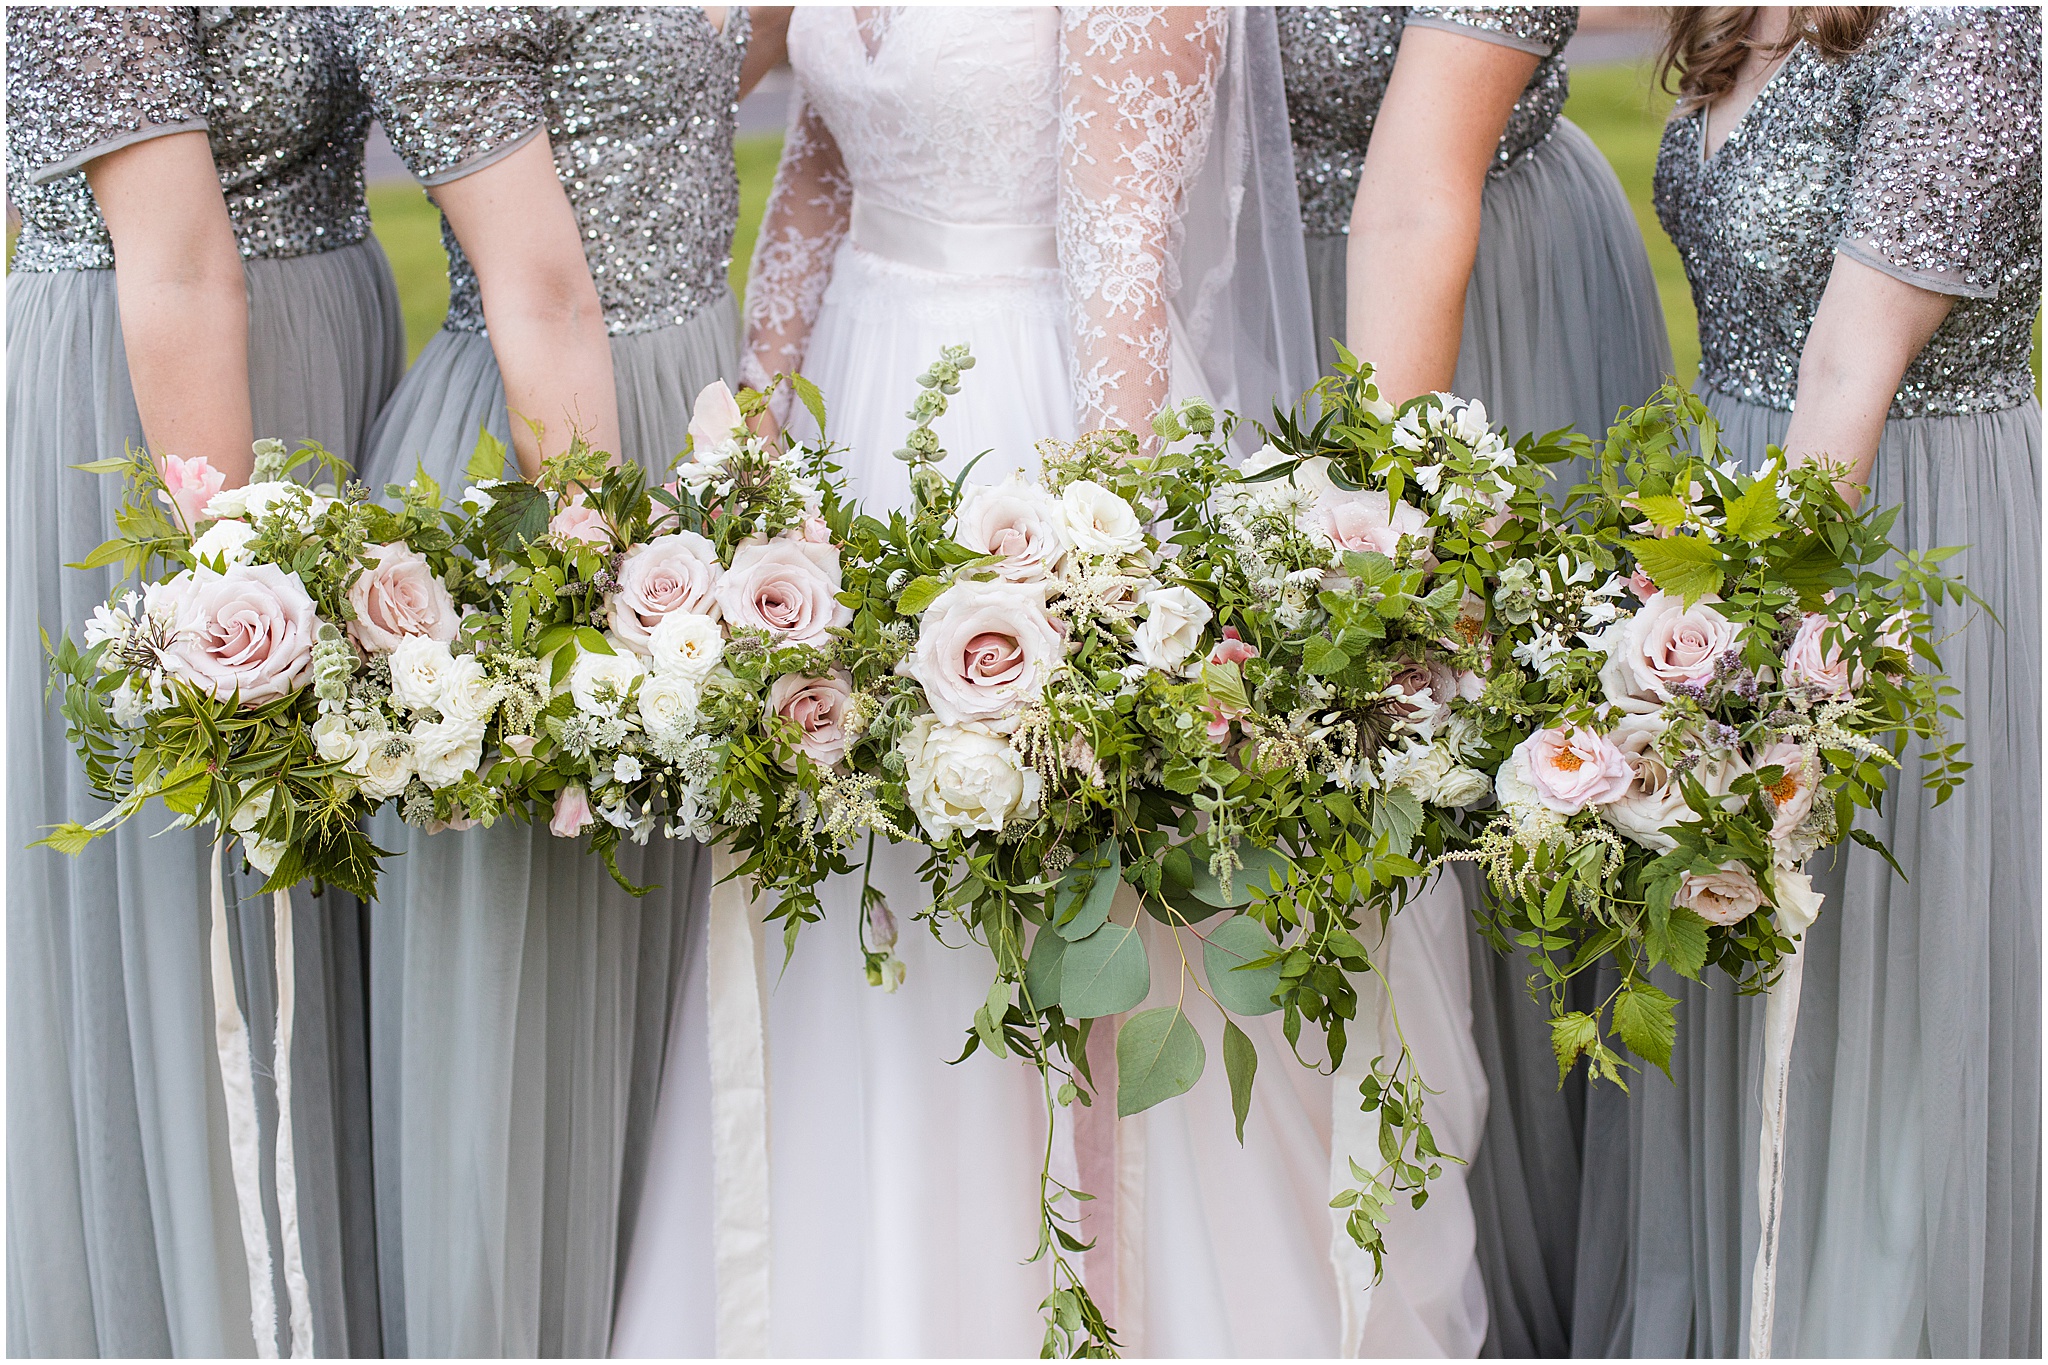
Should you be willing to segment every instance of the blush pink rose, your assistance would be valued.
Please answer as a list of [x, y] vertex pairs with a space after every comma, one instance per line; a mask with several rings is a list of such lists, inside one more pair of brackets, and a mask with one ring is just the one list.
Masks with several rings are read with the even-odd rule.
[[736, 399], [727, 385], [721, 380], [715, 381], [701, 390], [694, 403], [692, 417], [688, 427], [693, 453], [699, 456], [734, 440], [737, 433], [744, 425], [744, 419]]
[[243, 706], [256, 707], [292, 693], [310, 682], [312, 651], [319, 623], [313, 602], [297, 575], [270, 564], [232, 566], [220, 575], [205, 569], [183, 573], [166, 586], [176, 611], [177, 639], [163, 655], [167, 671], [222, 701], [238, 693]]
[[584, 495], [579, 493], [570, 501], [562, 505], [550, 519], [548, 530], [551, 534], [603, 546], [609, 546], [613, 539], [611, 529], [598, 510], [588, 505]]
[[1675, 904], [1691, 910], [1711, 924], [1723, 926], [1734, 924], [1756, 911], [1762, 905], [1763, 895], [1752, 871], [1741, 862], [1729, 862], [1710, 874], [1682, 874], [1679, 890], [1674, 899]]
[[1822, 640], [1831, 626], [1841, 635], [1847, 635], [1846, 628], [1817, 613], [1806, 613], [1785, 656], [1786, 681], [1814, 686], [1832, 695], [1840, 695], [1851, 690], [1853, 683], [1849, 664], [1842, 658], [1839, 641], [1823, 647]]
[[185, 458], [167, 454], [162, 457], [161, 471], [167, 490], [158, 492], [158, 498], [174, 509], [184, 529], [189, 533], [195, 532], [212, 497], [224, 488], [225, 476], [202, 457]]
[[729, 626], [766, 629], [792, 644], [820, 646], [829, 641], [829, 630], [849, 624], [853, 611], [836, 599], [842, 583], [838, 548], [809, 542], [788, 532], [772, 540], [741, 545], [717, 587], [718, 604]]
[[953, 726], [975, 723], [1010, 724], [1025, 705], [1038, 699], [1065, 655], [1065, 637], [1046, 609], [1047, 586], [999, 580], [957, 583], [942, 593], [922, 615], [917, 646], [897, 671], [922, 683], [929, 703], [942, 724]]
[[1259, 657], [1259, 649], [1243, 640], [1235, 627], [1226, 626], [1223, 631], [1223, 638], [1212, 650], [1207, 662], [1213, 665], [1241, 664], [1249, 660]]
[[1627, 585], [1640, 602], [1647, 603], [1659, 590], [1654, 582], [1641, 567], [1637, 566], [1632, 572]]
[[595, 822], [585, 788], [578, 784], [570, 784], [559, 792], [555, 801], [549, 830], [555, 837], [573, 838]]
[[1764, 790], [1776, 813], [1770, 836], [1775, 841], [1788, 840], [1804, 821], [1813, 807], [1818, 779], [1817, 765], [1807, 759], [1799, 745], [1780, 740], [1764, 746], [1750, 762], [1753, 770], [1776, 766], [1783, 768], [1781, 779]]
[[997, 572], [1012, 581], [1035, 581], [1048, 577], [1073, 546], [1063, 502], [1045, 490], [1014, 475], [1002, 484], [972, 486], [965, 492], [955, 521], [954, 540], [977, 554], [1002, 556]]
[[650, 633], [668, 617], [678, 611], [717, 617], [717, 588], [723, 573], [711, 541], [692, 531], [678, 531], [634, 547], [624, 556], [619, 571], [619, 587], [608, 602], [609, 622], [615, 635], [638, 654], [650, 654]]
[[1392, 559], [1403, 536], [1409, 539], [1418, 549], [1418, 562], [1433, 566], [1435, 561], [1427, 552], [1430, 536], [1427, 514], [1407, 503], [1392, 504], [1385, 490], [1341, 491], [1320, 497], [1310, 524], [1341, 551], [1376, 552]]
[[844, 757], [849, 742], [844, 727], [845, 714], [851, 698], [850, 676], [837, 670], [827, 677], [808, 677], [792, 674], [777, 679], [768, 690], [767, 710], [795, 725], [800, 734], [799, 748], [814, 762], [827, 768], [837, 765]]
[[1621, 649], [1624, 661], [1643, 690], [1661, 700], [1669, 700], [1674, 686], [1681, 684], [1698, 685], [1710, 680], [1722, 655], [1736, 647], [1736, 627], [1714, 608], [1715, 597], [1703, 598], [1688, 609], [1679, 596], [1659, 591], [1628, 622]]
[[352, 640], [370, 654], [388, 654], [407, 638], [422, 636], [445, 642], [455, 639], [459, 623], [453, 598], [423, 557], [400, 541], [366, 550], [368, 564], [349, 588], [348, 599], [356, 618], [347, 628]]
[[1627, 795], [1634, 777], [1633, 767], [1619, 749], [1605, 737], [1582, 726], [1569, 730], [1556, 727], [1538, 731], [1524, 740], [1514, 751], [1513, 761], [1521, 767], [1523, 776], [1544, 806], [1564, 814], [1574, 814], [1590, 806], [1607, 804]]

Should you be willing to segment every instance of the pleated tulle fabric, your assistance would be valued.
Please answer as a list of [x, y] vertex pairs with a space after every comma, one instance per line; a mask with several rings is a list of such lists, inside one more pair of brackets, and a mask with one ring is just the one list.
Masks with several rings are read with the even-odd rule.
[[[1512, 169], [1485, 185], [1479, 245], [1468, 290], [1453, 391], [1485, 402], [1490, 416], [1517, 435], [1572, 426], [1600, 440], [1618, 412], [1648, 400], [1673, 370], [1669, 342], [1639, 227], [1611, 167], [1583, 131], [1562, 119], [1549, 138]], [[1587, 1110], [1584, 1082], [1576, 1076], [1560, 1086], [1548, 1041], [1547, 1011], [1529, 996], [1527, 960], [1499, 955], [1475, 937], [1471, 946], [1472, 1036], [1485, 1065], [1484, 1138], [1465, 1173], [1488, 1301], [1487, 1353], [1511, 1356], [1566, 1354], [1570, 1348]], [[1307, 240], [1312, 299], [1324, 366], [1335, 362], [1330, 337], [1344, 337], [1346, 237], [1328, 237]], [[1559, 495], [1584, 475], [1577, 462], [1555, 468]], [[1424, 1207], [1424, 1216], [1450, 1217], [1449, 1203]], [[1479, 878], [1460, 874], [1468, 899], [1479, 891]]]
[[[1937, 808], [1910, 758], [1882, 817], [1864, 816], [1864, 827], [1890, 845], [1910, 882], [1860, 846], [1819, 854], [1811, 866], [1827, 903], [1809, 935], [1787, 1119], [1788, 1164], [1774, 1350], [1779, 1356], [2038, 1356], [2040, 1352], [2040, 622], [2041, 414], [2032, 403], [2002, 413], [1889, 421], [1879, 443], [1872, 500], [1901, 510], [1891, 535], [1905, 549], [1968, 546], [1951, 564], [1991, 609], [1947, 607], [1937, 614], [1937, 637], [1963, 719], [1949, 724], [1973, 765], [1963, 790]], [[1740, 1356], [1746, 1349], [1751, 1263], [1758, 1237], [1755, 1185], [1762, 1005], [1718, 982], [1683, 984], [1673, 1079], [1645, 1076], [1587, 1161], [1625, 1189], [1628, 1237], [1602, 1236], [1583, 1258], [1581, 1353]], [[1754, 467], [1786, 430], [1790, 415], [1708, 393], [1727, 445]]]
[[[209, 989], [207, 842], [153, 807], [76, 859], [27, 846], [49, 823], [99, 814], [54, 708], [45, 708], [40, 631], [77, 630], [114, 585], [116, 573], [65, 570], [113, 532], [122, 483], [69, 466], [120, 453], [143, 436], [127, 374], [112, 270], [12, 274], [7, 295], [8, 1065], [8, 1353], [18, 1355], [251, 1355], [246, 1266], [229, 1167]], [[302, 1235], [321, 1353], [375, 1353], [379, 1348], [367, 1196], [368, 1121], [358, 909], [343, 897], [295, 896], [297, 1019], [294, 1037], [294, 1132]], [[403, 331], [388, 267], [374, 240], [314, 256], [249, 262], [251, 388], [257, 432], [317, 439], [352, 459], [403, 364]], [[269, 898], [251, 895], [260, 877], [233, 878], [234, 965], [259, 1072], [269, 1069], [275, 993]], [[260, 1119], [273, 1264], [282, 1264], [271, 1170], [276, 1115], [265, 1098]]]
[[[616, 1278], [639, 1198], [687, 929], [708, 903], [708, 863], [694, 842], [659, 839], [621, 853], [620, 866], [633, 881], [658, 888], [636, 901], [577, 840], [556, 840], [540, 822], [425, 835], [385, 812], [371, 826], [378, 846], [395, 850], [371, 912], [371, 1075], [376, 1128], [376, 1210], [386, 1350], [420, 1356], [603, 1356], [610, 1339]], [[487, 336], [443, 330], [429, 343], [386, 409], [366, 472], [373, 486], [408, 479], [419, 464], [453, 497], [481, 426], [508, 440], [511, 423]], [[683, 446], [697, 390], [736, 370], [737, 317], [730, 297], [683, 325], [612, 339], [625, 457], [662, 472]]]

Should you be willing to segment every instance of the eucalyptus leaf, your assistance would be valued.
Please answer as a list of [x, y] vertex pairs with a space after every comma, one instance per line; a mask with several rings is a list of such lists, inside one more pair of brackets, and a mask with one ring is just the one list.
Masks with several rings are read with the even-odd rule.
[[1254, 968], [1245, 966], [1276, 951], [1278, 946], [1257, 921], [1239, 914], [1220, 923], [1208, 933], [1203, 950], [1204, 966], [1210, 991], [1225, 1009], [1237, 1015], [1254, 1016], [1274, 1012], [1281, 1007], [1271, 999], [1281, 982], [1281, 963]]
[[1121, 858], [1117, 842], [1113, 837], [1103, 841], [1069, 866], [1054, 888], [1051, 898], [1050, 920], [1054, 930], [1071, 942], [1091, 935], [1107, 920], [1121, 871]]
[[1206, 1061], [1206, 1051], [1194, 1026], [1179, 1006], [1167, 1006], [1140, 1012], [1126, 1021], [1115, 1040], [1118, 1069], [1118, 1117], [1127, 1117], [1188, 1091], [1199, 1079]]
[[1149, 964], [1138, 927], [1106, 923], [1086, 938], [1068, 942], [1061, 956], [1059, 995], [1062, 1011], [1070, 1018], [1096, 1018], [1128, 1011], [1142, 1002], [1150, 988]]
[[1244, 1140], [1244, 1128], [1248, 1113], [1258, 1061], [1256, 1049], [1249, 1037], [1233, 1022], [1225, 1019], [1223, 1049], [1226, 1072], [1231, 1092], [1237, 1139], [1242, 1147]]
[[1061, 1004], [1061, 969], [1068, 941], [1048, 928], [1041, 928], [1036, 934], [1026, 963], [1025, 987], [1034, 1010], [1042, 1011]]

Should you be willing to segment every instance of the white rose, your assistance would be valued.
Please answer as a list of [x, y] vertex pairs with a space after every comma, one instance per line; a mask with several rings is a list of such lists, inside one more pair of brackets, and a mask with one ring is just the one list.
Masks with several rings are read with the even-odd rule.
[[633, 682], [642, 676], [643, 664], [639, 657], [617, 642], [613, 642], [614, 653], [608, 655], [589, 652], [581, 653], [569, 673], [569, 688], [578, 710], [591, 713], [612, 714], [624, 699]]
[[964, 494], [956, 518], [953, 539], [978, 554], [1002, 556], [999, 575], [1013, 581], [1034, 581], [1049, 576], [1072, 546], [1063, 503], [1042, 488], [1014, 474], [1005, 483], [970, 487]]
[[246, 522], [232, 519], [217, 520], [192, 543], [192, 550], [196, 557], [205, 562], [224, 561], [224, 565], [248, 563], [251, 556], [245, 547], [257, 536], [256, 530]]
[[1452, 808], [1470, 806], [1486, 798], [1492, 791], [1492, 784], [1485, 773], [1472, 767], [1459, 766], [1453, 768], [1438, 782], [1435, 800], [1437, 804]]
[[647, 636], [647, 648], [655, 674], [675, 677], [694, 686], [699, 686], [721, 659], [724, 645], [723, 628], [712, 617], [691, 612], [677, 612], [663, 619]]
[[473, 655], [455, 657], [445, 675], [437, 706], [446, 719], [483, 727], [498, 700], [498, 689], [487, 677], [482, 665]]
[[474, 723], [445, 719], [436, 723], [415, 725], [410, 733], [415, 745], [414, 761], [418, 776], [429, 788], [437, 790], [453, 785], [478, 769], [482, 760], [483, 727]]
[[302, 509], [294, 521], [301, 525], [314, 510], [316, 499], [304, 486], [289, 480], [277, 480], [250, 484], [216, 493], [207, 504], [206, 516], [218, 519], [245, 518], [255, 523], [280, 506]]
[[268, 813], [273, 799], [272, 789], [266, 786], [245, 800], [230, 817], [229, 826], [233, 832], [245, 835], [253, 831]]
[[1409, 739], [1402, 748], [1387, 750], [1381, 764], [1381, 781], [1387, 788], [1404, 787], [1424, 802], [1435, 802], [1439, 785], [1456, 765], [1446, 746]]
[[244, 835], [243, 840], [244, 856], [255, 869], [267, 877], [274, 872], [287, 847], [286, 842], [253, 835]]
[[407, 710], [418, 710], [440, 706], [443, 685], [455, 670], [455, 659], [447, 643], [423, 635], [408, 637], [389, 654], [393, 703]]
[[345, 717], [336, 711], [320, 716], [313, 726], [311, 731], [319, 757], [325, 762], [342, 762], [348, 759], [357, 751], [358, 736], [348, 728]]
[[372, 799], [380, 801], [394, 797], [402, 792], [414, 774], [414, 746], [409, 735], [387, 731], [377, 731], [359, 735], [355, 753], [346, 764], [346, 770], [359, 778], [362, 793]]
[[956, 833], [1001, 830], [1011, 818], [1029, 818], [1037, 813], [1041, 784], [1040, 775], [1024, 764], [1007, 740], [982, 724], [947, 726], [926, 715], [898, 741], [898, 750], [905, 758], [910, 799], [921, 825], [932, 839], [943, 842]]
[[1090, 480], [1077, 480], [1062, 490], [1061, 501], [1068, 529], [1076, 548], [1085, 555], [1121, 558], [1141, 550], [1144, 544], [1144, 530], [1130, 504], [1108, 489]]
[[1213, 618], [1213, 612], [1203, 600], [1186, 586], [1148, 588], [1140, 594], [1140, 602], [1147, 610], [1147, 617], [1138, 627], [1134, 636], [1134, 654], [1139, 661], [1153, 668], [1167, 672], [1188, 671], [1182, 668], [1199, 647], [1203, 631]]
[[652, 735], [677, 738], [694, 725], [698, 717], [700, 691], [696, 682], [676, 674], [659, 672], [642, 680], [638, 696], [638, 711], [644, 728]]
[[1773, 877], [1776, 892], [1775, 907], [1778, 911], [1779, 931], [1789, 936], [1800, 934], [1815, 921], [1825, 899], [1824, 895], [1813, 890], [1810, 877], [1804, 872], [1777, 870]]

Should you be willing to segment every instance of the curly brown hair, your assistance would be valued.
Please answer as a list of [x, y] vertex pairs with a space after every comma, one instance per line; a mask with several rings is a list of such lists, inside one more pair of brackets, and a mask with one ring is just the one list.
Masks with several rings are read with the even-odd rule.
[[1788, 53], [1802, 41], [1813, 44], [1826, 58], [1838, 58], [1859, 51], [1890, 7], [1792, 6], [1785, 38], [1774, 44], [1764, 44], [1749, 37], [1760, 7], [1674, 6], [1667, 9], [1666, 34], [1657, 65], [1658, 86], [1670, 93], [1672, 75], [1677, 75], [1678, 112], [1684, 113], [1708, 104], [1733, 86], [1746, 55], [1754, 49], [1774, 59]]

